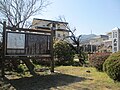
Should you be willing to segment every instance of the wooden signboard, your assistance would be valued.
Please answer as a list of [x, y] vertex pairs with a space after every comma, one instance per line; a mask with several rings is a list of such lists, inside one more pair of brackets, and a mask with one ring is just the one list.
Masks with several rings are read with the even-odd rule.
[[54, 72], [54, 66], [53, 49], [53, 38], [54, 34], [53, 33], [53, 29], [45, 30], [41, 29], [41, 30], [32, 29], [16, 28], [12, 27], [8, 27], [6, 26], [6, 22], [4, 22], [3, 29], [3, 35], [2, 50], [3, 54], [2, 52], [2, 76], [4, 76], [4, 65], [5, 59], [11, 59], [9, 58], [13, 59], [14, 58], [23, 59], [27, 58], [25, 59], [38, 58], [50, 58], [51, 66], [51, 72]]
[[26, 56], [24, 55], [28, 56], [29, 54], [29, 56], [34, 55], [49, 54], [50, 54], [50, 35], [39, 34], [35, 33], [37, 34], [33, 33], [19, 32], [11, 31], [7, 31], [6, 36], [6, 55], [19, 55], [17, 56], [21, 55], [19, 56], [23, 55]]

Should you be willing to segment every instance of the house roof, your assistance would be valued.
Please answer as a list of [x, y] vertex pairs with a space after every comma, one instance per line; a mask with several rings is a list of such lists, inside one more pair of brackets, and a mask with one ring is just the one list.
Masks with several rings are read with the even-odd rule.
[[46, 21], [54, 23], [59, 23], [68, 24], [68, 22], [57, 21], [51, 20], [41, 19], [35, 18], [32, 20], [37, 20]]

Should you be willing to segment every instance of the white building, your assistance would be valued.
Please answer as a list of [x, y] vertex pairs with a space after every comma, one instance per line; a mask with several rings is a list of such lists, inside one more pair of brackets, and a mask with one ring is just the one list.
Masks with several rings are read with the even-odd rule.
[[112, 29], [112, 51], [113, 53], [119, 51], [120, 49], [120, 29], [117, 27], [116, 27]]
[[108, 36], [108, 40], [104, 40], [103, 43], [104, 46], [103, 47], [104, 51], [108, 52], [112, 52], [112, 32], [108, 32], [106, 35]]
[[112, 41], [112, 32], [108, 32], [106, 35], [110, 38], [108, 39]]
[[106, 35], [101, 35], [97, 36], [90, 40], [90, 45], [94, 45], [98, 46], [104, 43], [103, 42], [103, 41], [108, 40], [108, 36]]
[[[109, 39], [109, 36], [107, 35], [99, 35], [90, 40], [90, 45], [92, 45], [96, 46], [96, 51], [105, 52], [111, 52], [111, 50], [108, 50], [108, 44], [112, 43], [111, 42]], [[107, 47], [106, 48], [106, 46], [107, 46]]]
[[55, 39], [60, 40], [64, 39], [65, 37], [69, 36], [69, 32], [66, 26], [69, 24], [67, 22], [63, 22], [50, 20], [40, 19], [34, 18], [32, 24], [32, 29], [40, 29], [44, 28], [46, 30], [50, 30], [52, 26], [55, 31]]

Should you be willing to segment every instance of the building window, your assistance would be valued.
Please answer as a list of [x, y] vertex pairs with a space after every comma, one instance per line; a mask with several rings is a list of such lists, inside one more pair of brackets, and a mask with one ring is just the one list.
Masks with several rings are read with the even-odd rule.
[[58, 36], [59, 37], [61, 37], [59, 33]]
[[63, 34], [63, 38], [64, 37], [67, 35]]
[[53, 28], [56, 28], [56, 24], [54, 22], [53, 24]]

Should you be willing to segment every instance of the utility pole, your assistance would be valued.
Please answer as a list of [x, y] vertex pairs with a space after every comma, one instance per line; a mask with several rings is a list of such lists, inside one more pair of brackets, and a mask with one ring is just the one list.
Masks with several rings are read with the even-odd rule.
[[54, 35], [55, 37], [54, 33], [55, 35], [55, 28], [53, 26], [54, 22], [52, 22], [51, 25], [50, 30], [51, 28], [51, 72], [54, 73], [54, 66], [55, 62], [54, 64], [54, 58], [53, 45]]
[[91, 30], [91, 35], [92, 33], [92, 28]]

